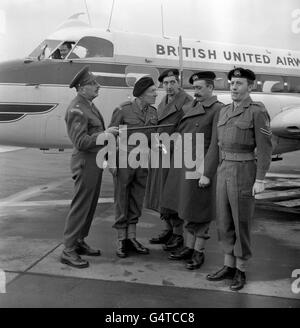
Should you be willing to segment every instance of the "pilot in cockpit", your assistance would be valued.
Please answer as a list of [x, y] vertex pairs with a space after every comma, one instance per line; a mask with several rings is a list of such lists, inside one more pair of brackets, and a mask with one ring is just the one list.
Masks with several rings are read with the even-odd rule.
[[53, 59], [65, 59], [68, 55], [72, 49], [72, 43], [70, 42], [64, 42], [59, 48], [55, 50], [51, 57]]
[[59, 47], [60, 55], [61, 59], [65, 59], [69, 53], [72, 49], [72, 46], [70, 42], [65, 42]]

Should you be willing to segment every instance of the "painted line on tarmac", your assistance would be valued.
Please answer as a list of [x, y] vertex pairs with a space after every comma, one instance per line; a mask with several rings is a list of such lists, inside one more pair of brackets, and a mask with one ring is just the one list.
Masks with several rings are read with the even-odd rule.
[[[105, 257], [93, 258], [89, 259], [90, 265], [87, 269], [80, 270], [61, 264], [59, 260], [62, 249], [60, 246], [26, 273], [44, 274], [52, 276], [61, 276], [86, 279], [90, 279], [110, 281], [120, 281], [128, 283], [137, 283], [150, 285], [176, 287], [186, 288], [211, 290], [235, 293], [229, 289], [229, 281], [210, 282], [206, 279], [206, 275], [217, 269], [212, 267], [201, 270], [189, 271], [184, 268], [183, 263], [169, 263], [172, 261], [156, 262], [146, 260], [142, 257], [135, 256], [124, 259], [118, 259]], [[259, 280], [248, 280], [244, 288], [238, 292], [244, 294], [257, 295], [282, 298], [295, 299], [299, 299], [299, 295], [293, 294], [291, 290], [291, 280], [289, 277], [263, 281]]]
[[[0, 207], [37, 207], [42, 206], [40, 207], [47, 206], [66, 206], [71, 204], [71, 200], [44, 200], [42, 201], [32, 201], [14, 202], [10, 202], [0, 201]], [[98, 200], [98, 204], [113, 203], [114, 203], [114, 198], [108, 198], [99, 198]]]
[[1, 146], [0, 149], [0, 153], [4, 153], [8, 152], [17, 151], [25, 149], [24, 147], [15, 147], [5, 146]]
[[47, 192], [51, 190], [55, 189], [60, 186], [69, 181], [69, 177], [61, 180], [57, 181], [44, 185], [35, 186], [24, 190], [15, 194], [2, 199], [0, 201], [1, 204], [4, 203], [8, 204], [26, 200], [27, 199], [31, 198], [40, 194], [44, 192]]
[[20, 278], [24, 273], [25, 275], [27, 271], [28, 272], [36, 265], [44, 259], [58, 248], [63, 244], [61, 243], [58, 244], [50, 250], [48, 251], [42, 256], [34, 262], [27, 267], [26, 269], [21, 272], [18, 273], [20, 274], [16, 276], [10, 280], [7, 284], [7, 286], [13, 282], [14, 282]]

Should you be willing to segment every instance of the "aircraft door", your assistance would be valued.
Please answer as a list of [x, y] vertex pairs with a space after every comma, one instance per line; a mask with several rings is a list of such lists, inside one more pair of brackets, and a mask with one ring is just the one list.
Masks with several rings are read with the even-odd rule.
[[59, 113], [59, 110], [47, 117], [46, 122], [44, 136], [44, 140], [45, 148], [50, 148], [59, 149], [70, 148], [70, 142], [67, 133], [64, 119], [64, 115], [61, 113]]

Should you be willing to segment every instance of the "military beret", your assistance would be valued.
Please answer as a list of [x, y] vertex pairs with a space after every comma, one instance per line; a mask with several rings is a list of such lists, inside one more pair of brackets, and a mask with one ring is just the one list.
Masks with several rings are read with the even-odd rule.
[[133, 95], [134, 97], [138, 97], [144, 93], [150, 86], [154, 85], [154, 82], [152, 78], [148, 76], [145, 76], [141, 78], [135, 83], [133, 91]]
[[228, 73], [228, 80], [231, 80], [232, 77], [246, 78], [247, 79], [253, 81], [256, 79], [256, 76], [254, 72], [248, 69], [246, 69], [239, 67], [240, 68], [235, 68]]
[[92, 74], [89, 70], [89, 66], [85, 66], [78, 72], [72, 80], [69, 86], [70, 88], [77, 87], [89, 84], [95, 81], [96, 81], [96, 76]]
[[189, 82], [191, 84], [193, 84], [194, 81], [201, 80], [211, 80], [213, 81], [216, 77], [215, 73], [211, 71], [204, 71], [195, 73], [190, 77]]
[[179, 70], [177, 69], [168, 69], [164, 71], [163, 71], [159, 77], [158, 80], [159, 82], [163, 82], [163, 80], [165, 77], [172, 76], [179, 77]]

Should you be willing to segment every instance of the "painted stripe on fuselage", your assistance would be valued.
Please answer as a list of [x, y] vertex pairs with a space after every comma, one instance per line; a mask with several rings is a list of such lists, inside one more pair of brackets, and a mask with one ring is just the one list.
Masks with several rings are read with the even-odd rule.
[[39, 104], [13, 103], [0, 103], [0, 113], [40, 113], [49, 111], [56, 104], [52, 104], [46, 105]]
[[41, 114], [48, 113], [54, 109], [59, 104], [45, 104], [23, 103], [0, 103], [0, 122], [3, 123], [11, 122], [19, 120], [27, 115]]
[[24, 117], [26, 115], [24, 114], [7, 114], [9, 113], [2, 114], [1, 112], [0, 117], [0, 123], [7, 122], [12, 122], [20, 119]]

